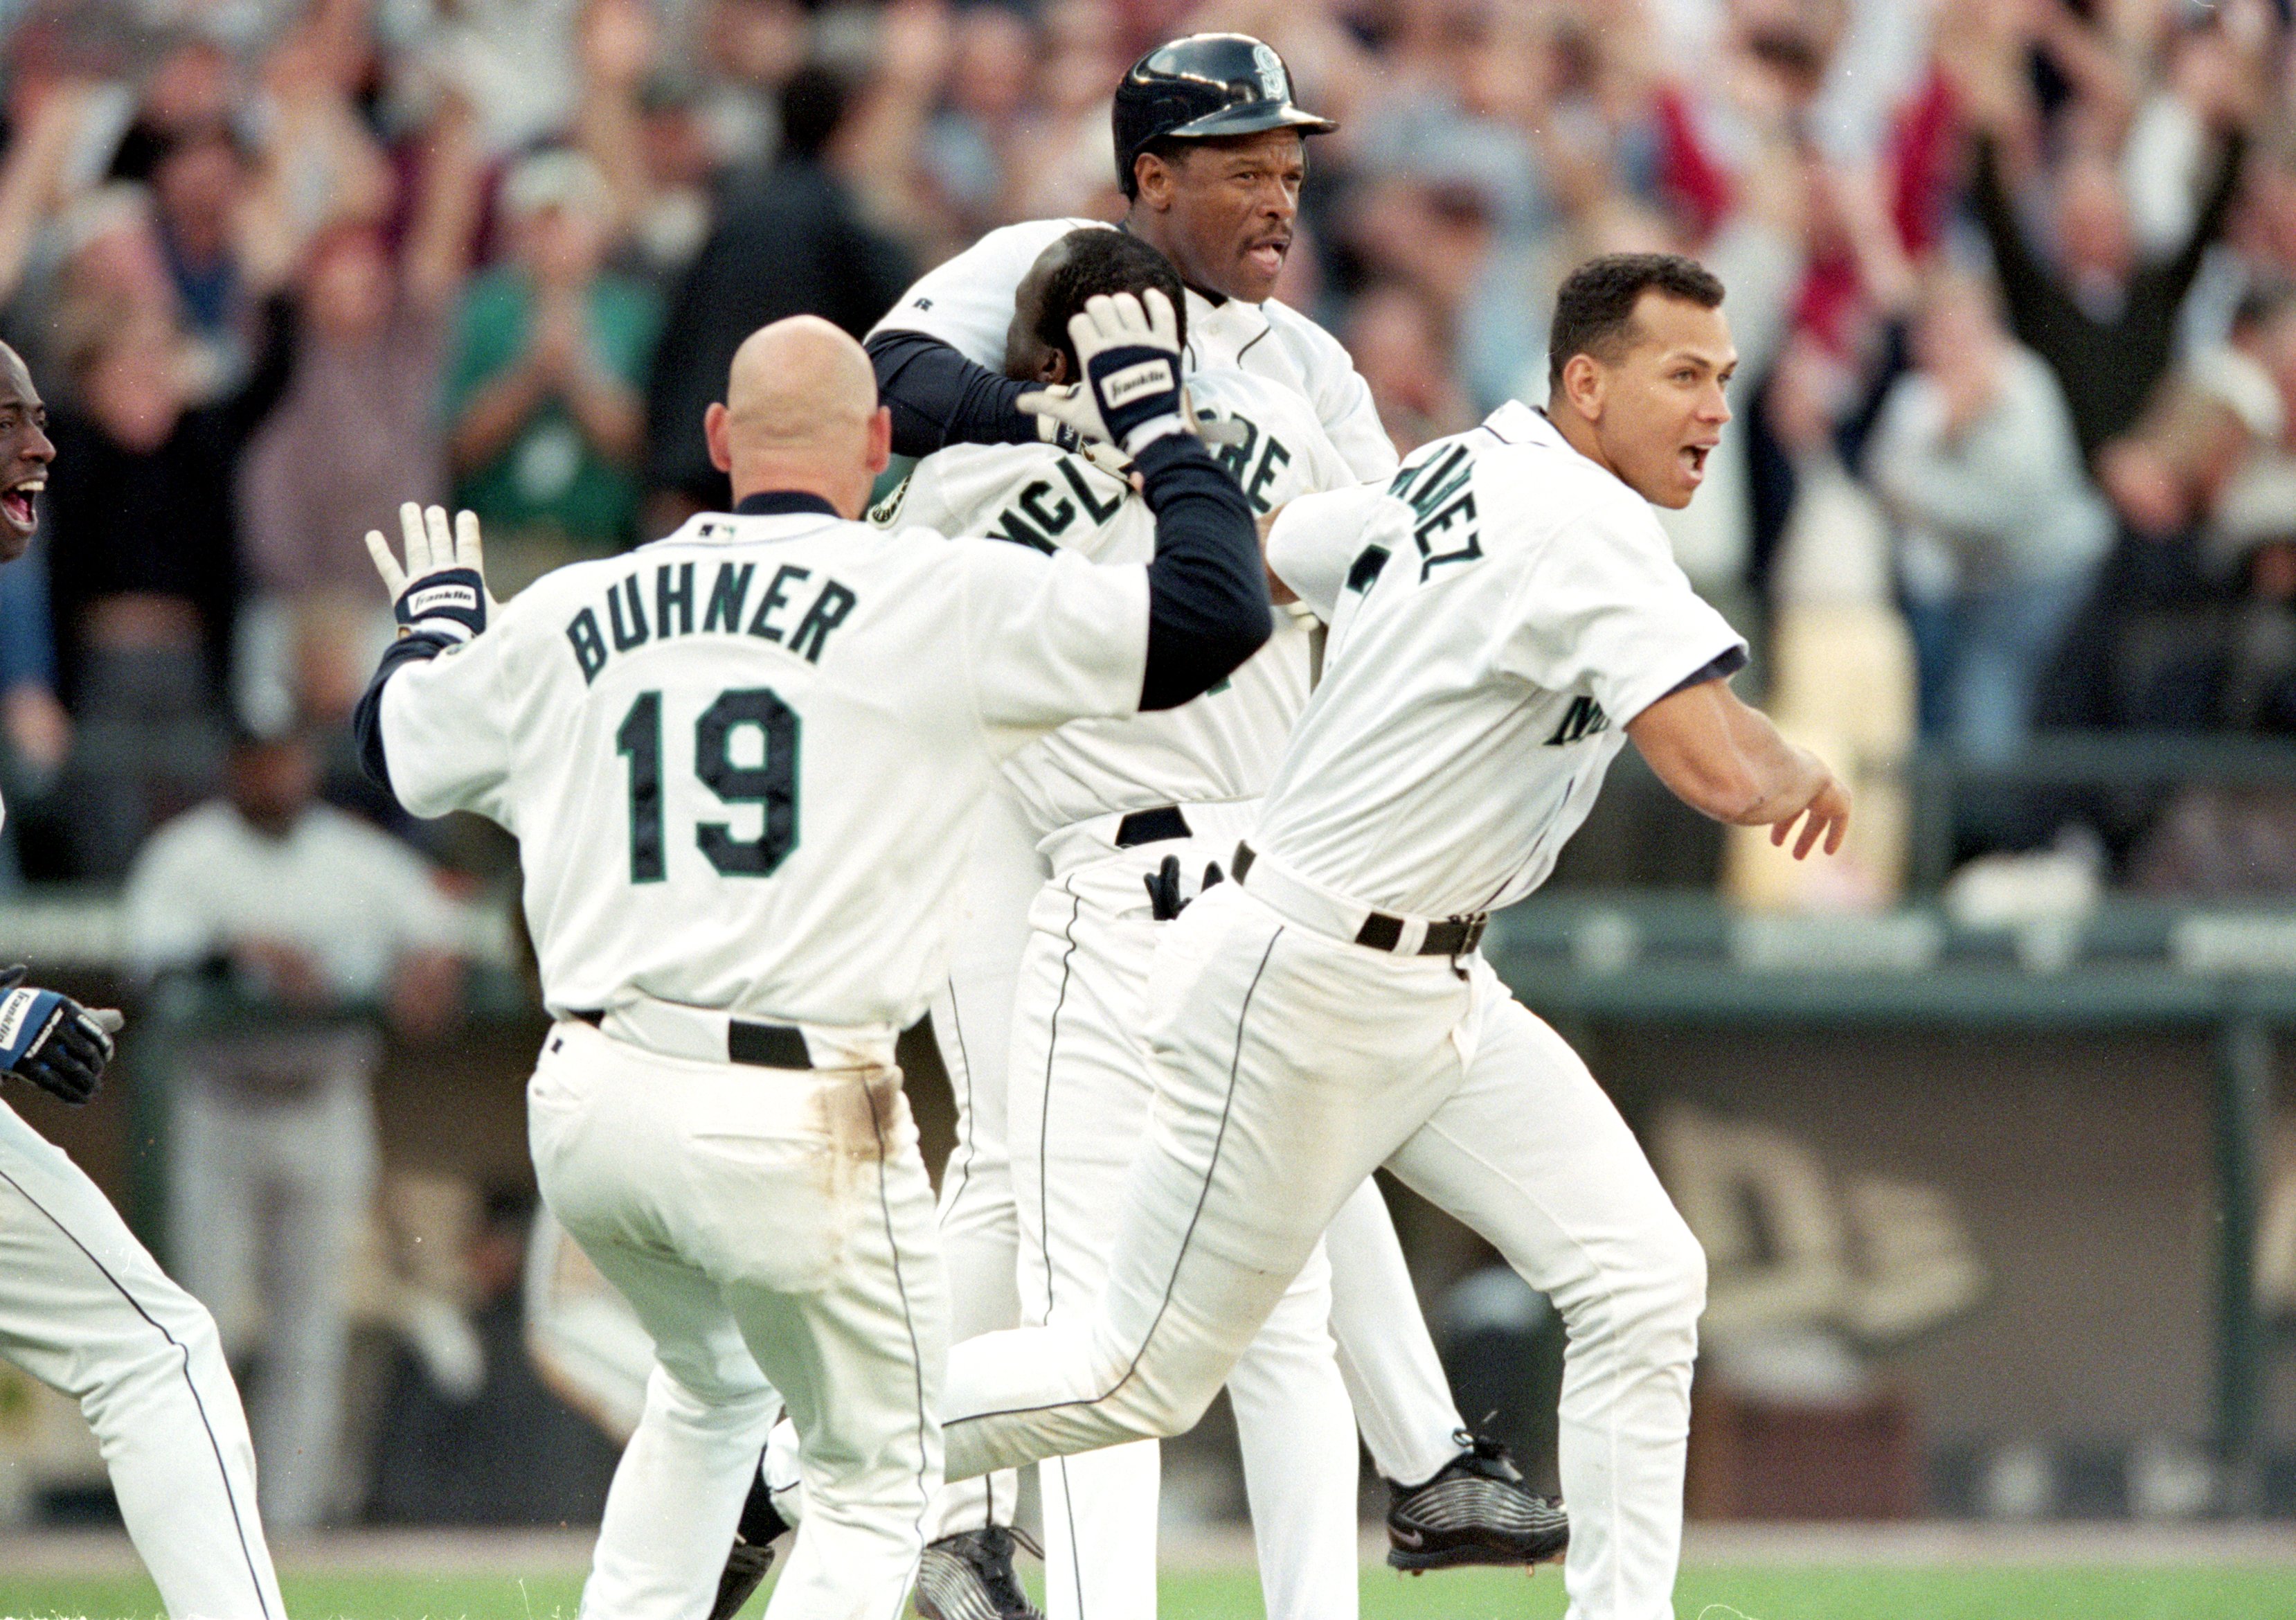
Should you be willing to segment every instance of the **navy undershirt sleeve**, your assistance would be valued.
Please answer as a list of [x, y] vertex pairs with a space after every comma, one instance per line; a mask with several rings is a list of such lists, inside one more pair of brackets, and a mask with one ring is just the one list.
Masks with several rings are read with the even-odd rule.
[[880, 399], [892, 412], [892, 450], [898, 455], [922, 457], [953, 443], [1034, 443], [1041, 439], [1034, 417], [1020, 409], [1016, 399], [1036, 385], [1004, 377], [974, 362], [949, 344], [920, 332], [895, 329], [874, 334], [866, 346], [873, 365]]
[[1173, 434], [1151, 443], [1135, 460], [1144, 481], [1144, 498], [1156, 515], [1156, 554], [1149, 566], [1150, 620], [1141, 708], [1145, 711], [1176, 707], [1200, 695], [1248, 660], [1268, 638], [1273, 629], [1265, 570], [1251, 509], [1236, 481], [1193, 434]]
[[445, 637], [419, 631], [401, 637], [387, 648], [371, 681], [355, 707], [351, 720], [357, 756], [366, 777], [387, 792], [392, 792], [383, 744], [381, 711], [383, 690], [390, 676], [408, 662], [435, 658], [453, 644]]
[[1750, 661], [1748, 652], [1742, 646], [1732, 646], [1681, 680], [1662, 696], [1670, 696], [1712, 680], [1727, 678], [1747, 666]]

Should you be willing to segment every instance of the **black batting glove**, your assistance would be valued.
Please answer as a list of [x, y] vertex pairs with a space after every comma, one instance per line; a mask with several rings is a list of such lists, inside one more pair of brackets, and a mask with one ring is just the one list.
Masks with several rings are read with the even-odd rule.
[[[1143, 881], [1150, 897], [1152, 920], [1161, 922], [1174, 919], [1185, 910], [1193, 899], [1183, 894], [1181, 867], [1177, 855], [1166, 855], [1153, 875], [1144, 875]], [[1225, 876], [1218, 862], [1207, 864], [1198, 895], [1224, 882]]]
[[59, 992], [23, 986], [29, 969], [20, 964], [0, 974], [0, 1070], [29, 1081], [70, 1105], [81, 1106], [94, 1096], [115, 1048], [111, 1035], [121, 1026], [120, 1015], [110, 1009], [89, 1009]]

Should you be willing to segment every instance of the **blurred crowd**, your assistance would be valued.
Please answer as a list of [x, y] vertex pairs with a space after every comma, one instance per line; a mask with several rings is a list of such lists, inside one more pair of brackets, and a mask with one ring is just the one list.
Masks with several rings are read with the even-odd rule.
[[635, 545], [725, 497], [698, 428], [735, 342], [762, 321], [804, 308], [863, 333], [914, 274], [1002, 222], [1051, 214], [1117, 217], [1106, 101], [1132, 56], [1178, 31], [1231, 27], [1268, 37], [1341, 133], [1316, 141], [1284, 296], [1343, 337], [1405, 448], [1544, 390], [1545, 311], [1562, 272], [1596, 251], [1667, 246], [1697, 253], [1724, 275], [1740, 354], [1734, 426], [1703, 495], [1670, 529], [1693, 580], [1754, 637], [1780, 706], [1854, 755], [1894, 761], [1918, 735], [1980, 760], [2010, 758], [2037, 725], [2296, 730], [2296, 78], [2284, 0], [7, 0], [0, 58], [0, 324], [53, 406], [58, 451], [36, 557], [0, 576], [0, 772], [15, 861], [30, 876], [118, 879], [154, 826], [219, 790], [232, 738], [310, 730], [332, 796], [357, 800], [339, 728], [390, 627], [361, 541], [406, 499], [451, 499], [480, 514], [503, 595], [548, 566]]

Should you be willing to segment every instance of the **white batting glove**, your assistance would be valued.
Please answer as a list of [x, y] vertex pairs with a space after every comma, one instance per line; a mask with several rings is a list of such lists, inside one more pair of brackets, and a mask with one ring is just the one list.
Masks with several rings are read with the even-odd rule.
[[465, 510], [456, 514], [451, 528], [445, 508], [407, 502], [399, 508], [406, 564], [402, 569], [381, 531], [369, 530], [365, 539], [378, 572], [392, 596], [401, 637], [417, 630], [439, 634], [462, 643], [484, 631], [489, 616], [500, 610], [485, 585], [480, 526], [474, 513]]
[[1143, 297], [1128, 292], [1095, 295], [1070, 321], [1070, 333], [1084, 374], [1080, 383], [1034, 391], [1018, 398], [1019, 407], [1073, 430], [1081, 439], [1111, 441], [1132, 456], [1155, 440], [1189, 430], [1180, 382], [1177, 319], [1168, 297], [1152, 287]]

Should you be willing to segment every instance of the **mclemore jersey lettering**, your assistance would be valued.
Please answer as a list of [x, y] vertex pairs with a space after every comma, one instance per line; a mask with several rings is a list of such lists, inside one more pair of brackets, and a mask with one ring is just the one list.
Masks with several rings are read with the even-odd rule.
[[[1216, 304], [1192, 287], [1186, 291], [1187, 364], [1195, 369], [1237, 368], [1275, 383], [1305, 399], [1357, 480], [1384, 480], [1396, 469], [1398, 456], [1380, 424], [1369, 389], [1342, 344], [1314, 323], [1275, 299], [1257, 305], [1229, 298]], [[1117, 228], [1104, 221], [1071, 218], [1023, 222], [989, 232], [967, 250], [922, 277], [872, 331], [908, 330], [927, 333], [992, 370], [1001, 369], [1018, 286], [1046, 248], [1079, 227]]]
[[1004, 756], [1074, 716], [1131, 714], [1142, 694], [1147, 618], [1146, 572], [915, 530], [890, 534], [822, 513], [703, 516], [635, 554], [562, 568], [527, 588], [471, 644], [396, 673], [382, 695], [381, 722], [393, 788], [417, 815], [470, 809], [520, 837], [527, 914], [551, 1011], [612, 1007], [642, 995], [746, 1016], [834, 1025], [914, 1023], [941, 970], [974, 811]]
[[1536, 889], [1591, 807], [1630, 720], [1695, 674], [1742, 665], [1744, 642], [1690, 587], [1650, 506], [1615, 476], [1573, 448], [1541, 414], [1512, 401], [1475, 429], [1421, 448], [1387, 484], [1305, 497], [1284, 509], [1268, 539], [1269, 566], [1330, 625], [1324, 671], [1267, 793], [1253, 847], [1298, 876], [1361, 905], [1432, 917], [1504, 907]]
[[[1307, 627], [1279, 611], [1275, 636], [1255, 656], [1208, 694], [1176, 709], [1117, 720], [1078, 720], [1013, 754], [1004, 766], [1006, 780], [1037, 838], [1105, 812], [1257, 798], [1308, 694]], [[1123, 481], [1089, 459], [1046, 446], [964, 446], [931, 454], [871, 515], [871, 522], [994, 537], [1045, 552], [1069, 550], [1098, 563], [1144, 563], [1154, 553], [1154, 516]], [[1354, 484], [1354, 476], [1302, 399], [1286, 388], [1231, 368], [1192, 373], [1187, 386], [1199, 416], [1233, 421], [1243, 431], [1240, 443], [1209, 447], [1236, 478], [1256, 511], [1265, 514], [1305, 492]]]

